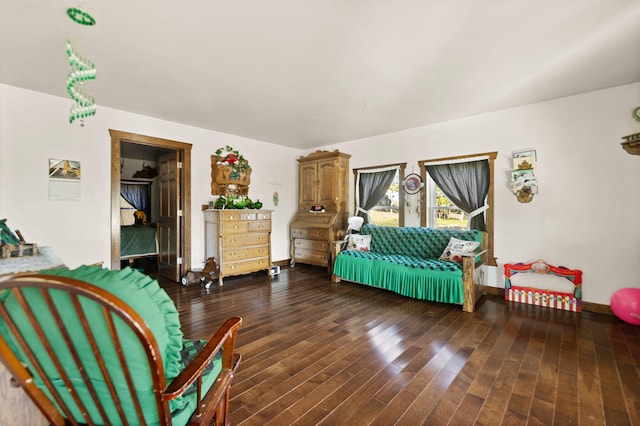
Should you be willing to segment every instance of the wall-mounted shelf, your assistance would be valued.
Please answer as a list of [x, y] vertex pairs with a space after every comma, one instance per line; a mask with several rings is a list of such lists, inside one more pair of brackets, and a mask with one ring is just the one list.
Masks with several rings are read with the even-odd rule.
[[629, 154], [636, 155], [640, 155], [640, 133], [636, 133], [622, 137], [623, 141], [622, 146]]

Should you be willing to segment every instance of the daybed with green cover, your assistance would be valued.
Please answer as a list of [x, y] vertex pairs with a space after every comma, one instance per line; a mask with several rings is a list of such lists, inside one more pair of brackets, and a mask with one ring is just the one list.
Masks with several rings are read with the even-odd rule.
[[236, 317], [229, 319], [207, 340], [184, 340], [175, 304], [155, 280], [130, 268], [112, 271], [96, 266], [85, 266], [72, 270], [64, 268], [43, 271], [39, 274], [19, 274], [0, 280], [0, 358], [14, 378], [29, 395], [51, 424], [116, 424], [181, 425], [208, 422], [215, 416], [217, 424], [226, 424], [230, 384], [241, 357], [234, 353], [235, 338], [242, 319]]
[[[483, 244], [485, 233], [475, 230], [454, 230], [417, 227], [389, 227], [366, 224], [361, 227], [359, 238], [366, 238], [371, 241], [366, 245], [340, 251], [334, 261], [332, 280], [337, 283], [343, 280], [379, 287], [412, 298], [446, 303], [461, 304], [465, 312], [473, 312], [476, 302], [482, 294], [481, 286], [474, 281], [474, 273], [483, 262], [482, 258], [486, 253]], [[460, 240], [472, 249], [452, 256], [450, 248], [455, 240]], [[467, 244], [464, 241], [475, 242]]]

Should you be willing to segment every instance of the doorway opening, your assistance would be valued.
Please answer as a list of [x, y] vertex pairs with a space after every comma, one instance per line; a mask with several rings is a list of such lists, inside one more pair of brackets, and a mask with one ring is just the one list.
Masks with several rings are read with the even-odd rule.
[[[146, 161], [156, 165], [158, 177], [154, 178], [156, 194], [154, 205], [150, 208], [153, 212], [151, 220], [157, 231], [157, 274], [178, 283], [182, 275], [191, 268], [190, 262], [191, 256], [191, 184], [190, 180], [191, 144], [110, 129], [111, 141], [111, 269], [120, 269], [122, 264], [121, 242], [121, 188], [123, 161], [138, 161], [142, 165]], [[147, 266], [154, 255], [144, 257]]]

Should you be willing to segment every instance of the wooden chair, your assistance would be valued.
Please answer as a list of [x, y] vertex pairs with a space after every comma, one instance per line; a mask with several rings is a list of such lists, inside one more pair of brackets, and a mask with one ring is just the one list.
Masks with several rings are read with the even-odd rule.
[[[210, 424], [215, 417], [215, 425], [227, 424], [230, 385], [241, 358], [234, 352], [236, 334], [243, 319], [236, 317], [227, 319], [208, 341], [185, 341], [181, 353], [194, 346], [185, 344], [196, 342], [190, 361], [184, 361], [184, 354], [171, 354], [166, 335], [157, 332], [158, 324], [151, 325], [127, 303], [106, 289], [77, 279], [61, 276], [33, 274], [19, 274], [0, 281], [0, 360], [5, 364], [15, 383], [24, 389], [52, 425], [73, 424]], [[167, 378], [172, 355], [183, 368], [175, 377]], [[111, 276], [123, 271], [98, 272], [112, 280], [111, 284], [127, 291], [127, 286], [115, 285]], [[154, 291], [168, 297], [155, 281]], [[130, 276], [140, 279], [141, 274], [134, 271]], [[170, 300], [162, 305], [175, 307]], [[147, 297], [146, 304], [154, 303]], [[151, 313], [159, 310], [152, 306]], [[177, 317], [177, 311], [170, 313]]]

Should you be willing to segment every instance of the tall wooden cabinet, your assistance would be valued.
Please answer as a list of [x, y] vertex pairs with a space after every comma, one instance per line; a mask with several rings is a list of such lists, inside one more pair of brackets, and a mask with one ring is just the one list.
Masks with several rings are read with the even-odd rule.
[[223, 277], [228, 276], [239, 275], [264, 270], [270, 275], [271, 269], [270, 237], [271, 233], [271, 210], [252, 210], [248, 209], [236, 210], [223, 210], [211, 209], [204, 211], [206, 243], [206, 258], [213, 257], [218, 261], [219, 271], [219, 285], [223, 285]]
[[[345, 231], [348, 214], [349, 155], [336, 151], [317, 151], [305, 157], [299, 158], [299, 192], [298, 211], [291, 224], [291, 267], [298, 263], [303, 263], [329, 267], [331, 262], [329, 249], [331, 241], [342, 239]], [[313, 212], [313, 206], [322, 206], [325, 211]]]

